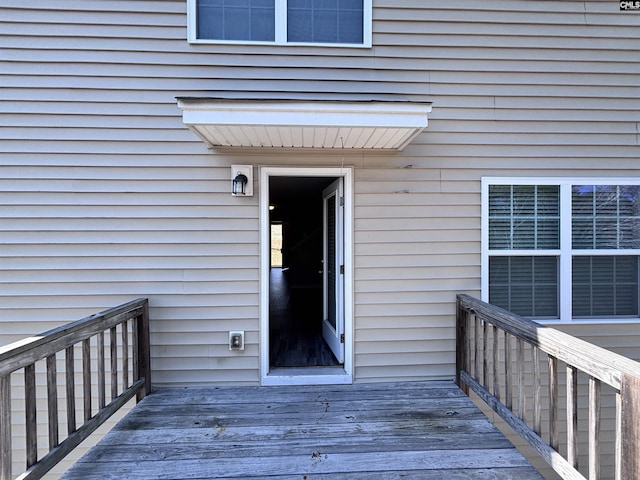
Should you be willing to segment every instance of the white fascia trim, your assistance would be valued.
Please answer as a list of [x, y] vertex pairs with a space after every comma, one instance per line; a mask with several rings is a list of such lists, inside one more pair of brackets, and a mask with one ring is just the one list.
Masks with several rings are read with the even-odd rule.
[[238, 100], [180, 97], [176, 100], [183, 113], [183, 123], [211, 147], [286, 148], [391, 150], [401, 150], [428, 126], [428, 115], [432, 108], [430, 103], [363, 101], [336, 101]]
[[257, 102], [178, 98], [178, 106], [183, 112], [183, 122], [188, 125], [250, 125], [311, 127], [315, 126], [370, 127], [386, 127], [425, 128], [429, 125], [427, 115], [432, 109], [431, 104], [425, 103], [375, 102], [284, 102], [261, 101]]

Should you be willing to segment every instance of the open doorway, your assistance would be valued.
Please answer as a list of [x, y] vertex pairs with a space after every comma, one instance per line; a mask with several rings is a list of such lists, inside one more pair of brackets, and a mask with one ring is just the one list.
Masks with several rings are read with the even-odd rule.
[[271, 254], [269, 277], [269, 369], [294, 368], [303, 369], [323, 367], [338, 367], [344, 363], [344, 355], [340, 353], [339, 345], [332, 345], [331, 335], [323, 325], [325, 319], [331, 320], [332, 327], [336, 328], [336, 310], [342, 306], [336, 304], [336, 268], [325, 267], [330, 264], [337, 265], [336, 254], [336, 234], [335, 195], [329, 203], [327, 197], [330, 187], [341, 180], [334, 177], [302, 176], [270, 176], [269, 181], [269, 214]]
[[[260, 167], [260, 317], [260, 351], [261, 381], [263, 385], [310, 384], [350, 384], [353, 380], [353, 179], [353, 170], [347, 167]], [[282, 225], [281, 266], [271, 259], [271, 246], [278, 241], [272, 235], [272, 225]]]

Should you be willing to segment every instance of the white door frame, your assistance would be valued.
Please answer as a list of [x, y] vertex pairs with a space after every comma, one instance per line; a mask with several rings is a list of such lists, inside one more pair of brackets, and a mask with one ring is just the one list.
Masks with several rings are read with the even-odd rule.
[[[353, 318], [353, 170], [348, 167], [260, 167], [260, 194], [260, 368], [261, 384], [267, 385], [351, 384], [353, 380], [354, 325]], [[293, 176], [342, 177], [344, 181], [344, 314], [345, 354], [344, 367], [311, 367], [307, 369], [275, 369], [270, 372], [269, 357], [269, 284], [270, 260], [269, 183], [269, 176]]]

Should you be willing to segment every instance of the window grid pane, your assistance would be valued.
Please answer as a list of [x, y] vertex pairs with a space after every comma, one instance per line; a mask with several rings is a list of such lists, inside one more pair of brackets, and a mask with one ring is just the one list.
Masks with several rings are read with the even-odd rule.
[[559, 189], [558, 185], [490, 185], [489, 190], [489, 248], [493, 250], [504, 249], [514, 250], [519, 249], [558, 249], [560, 245]]
[[638, 308], [638, 256], [574, 256], [572, 262], [572, 306], [574, 318], [638, 317], [639, 313]]
[[289, 42], [318, 43], [348, 43], [361, 44], [363, 40], [363, 26], [364, 4], [363, 0], [287, 0], [287, 15], [288, 27], [287, 36]]
[[275, 0], [198, 0], [197, 7], [198, 30], [197, 35], [199, 39], [262, 41], [275, 41]]
[[517, 314], [529, 317], [558, 319], [559, 315], [558, 286], [558, 257], [543, 256], [500, 256], [489, 258], [489, 302]]
[[572, 245], [574, 249], [607, 249], [611, 250], [640, 248], [640, 186], [634, 185], [577, 185], [572, 187]]

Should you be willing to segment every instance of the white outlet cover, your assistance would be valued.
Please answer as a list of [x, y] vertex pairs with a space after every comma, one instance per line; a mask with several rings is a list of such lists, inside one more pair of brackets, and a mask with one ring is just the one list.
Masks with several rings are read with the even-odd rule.
[[[238, 351], [243, 351], [244, 349], [244, 331], [232, 331], [230, 332], [229, 333], [229, 350]], [[238, 347], [233, 347], [233, 341], [234, 337], [239, 337], [240, 341]]]

